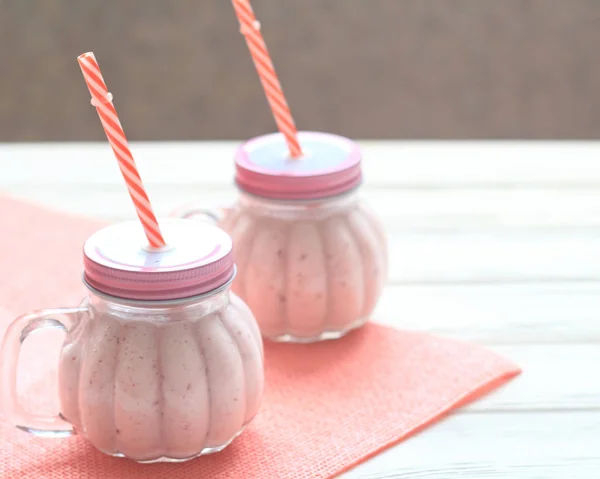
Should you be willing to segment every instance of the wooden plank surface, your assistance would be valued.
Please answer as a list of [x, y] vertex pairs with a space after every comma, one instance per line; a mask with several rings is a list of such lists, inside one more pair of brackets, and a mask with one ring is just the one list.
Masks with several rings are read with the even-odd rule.
[[454, 338], [492, 344], [594, 344], [600, 342], [600, 282], [551, 282], [511, 284], [485, 284], [387, 285], [374, 314], [374, 319], [384, 324], [414, 330], [421, 330]]
[[[571, 186], [600, 186], [600, 167], [597, 142], [518, 142], [496, 141], [466, 142], [456, 141], [404, 142], [360, 141], [364, 159], [363, 166], [367, 183], [372, 187], [385, 188], [419, 188], [430, 187], [457, 188], [491, 186], [509, 188], [537, 185], [566, 187]], [[118, 183], [119, 174], [107, 143], [56, 143], [14, 144], [0, 144], [0, 159], [14, 162], [20, 166], [4, 172], [2, 182], [19, 183], [45, 182], [52, 184], [56, 180], [66, 183], [104, 182], [107, 177]], [[199, 184], [230, 181], [233, 170], [232, 157], [239, 142], [166, 142], [162, 143], [132, 143], [132, 150], [144, 178], [153, 182]], [[209, 169], [199, 167], [207, 164], [211, 165]]]
[[[558, 229], [567, 228], [596, 233], [600, 230], [600, 189], [590, 188], [540, 188], [528, 187], [506, 190], [499, 188], [457, 189], [380, 189], [369, 187], [367, 182], [361, 195], [385, 223], [390, 232], [424, 232], [428, 233], [511, 230], [539, 231], [543, 233], [552, 233]], [[63, 183], [57, 179], [54, 184], [42, 183], [11, 183], [3, 174], [0, 178], [0, 187], [3, 191], [36, 200], [58, 209], [68, 208], [74, 196], [82, 199], [76, 211], [115, 220], [131, 217], [133, 209], [121, 203], [128, 198], [122, 184], [110, 182], [100, 183]], [[231, 182], [217, 185], [148, 183], [148, 190], [159, 214], [167, 214], [175, 207], [193, 201], [209, 207], [231, 203], [236, 198], [236, 190]]]
[[[600, 476], [600, 384], [592, 369], [600, 360], [600, 156], [600, 144], [591, 142], [535, 143], [509, 142], [361, 142], [365, 159], [363, 195], [384, 221], [390, 240], [390, 279], [372, 319], [388, 325], [484, 343], [519, 364], [525, 372], [506, 386], [455, 413], [442, 422], [347, 473], [347, 478], [428, 478], [594, 479]], [[0, 145], [0, 190], [61, 210], [115, 220], [133, 217], [134, 213], [108, 145], [102, 144]], [[235, 199], [232, 158], [237, 143], [206, 143], [135, 144], [133, 150], [158, 213], [164, 215], [190, 200], [205, 206], [225, 205]]]
[[596, 479], [600, 470], [600, 412], [581, 412], [527, 413], [507, 413], [475, 415], [452, 415], [439, 424], [378, 455], [376, 460], [365, 462], [343, 477], [361, 479], [537, 479]]

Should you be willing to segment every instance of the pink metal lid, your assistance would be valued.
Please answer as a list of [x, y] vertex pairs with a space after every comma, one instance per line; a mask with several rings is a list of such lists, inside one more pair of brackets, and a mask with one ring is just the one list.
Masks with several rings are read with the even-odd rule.
[[84, 280], [91, 287], [105, 294], [122, 298], [136, 300], [173, 300], [203, 294], [222, 286], [232, 279], [235, 269], [232, 252], [232, 242], [228, 234], [219, 228], [206, 222], [178, 219], [170, 219], [159, 222], [168, 246], [160, 250], [154, 250], [144, 247], [147, 243], [142, 227], [137, 220], [116, 224], [98, 231], [87, 240], [84, 246]]
[[236, 183], [244, 191], [259, 196], [276, 199], [299, 200], [314, 199], [335, 196], [357, 187], [362, 182], [361, 155], [358, 146], [350, 139], [337, 135], [315, 132], [299, 132], [299, 140], [303, 150], [304, 156], [298, 159], [291, 159], [282, 134], [278, 133], [253, 138], [241, 145], [235, 153], [236, 175]]

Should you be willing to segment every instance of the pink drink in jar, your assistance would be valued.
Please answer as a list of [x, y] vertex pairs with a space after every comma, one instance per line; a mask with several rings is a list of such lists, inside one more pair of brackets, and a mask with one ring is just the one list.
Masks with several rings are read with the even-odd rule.
[[180, 214], [185, 217], [208, 213], [219, 220], [219, 225], [232, 236], [239, 272], [231, 288], [248, 304], [254, 314], [265, 337], [276, 341], [307, 342], [338, 338], [365, 323], [378, 301], [387, 276], [387, 246], [386, 235], [380, 222], [359, 197], [359, 187], [362, 179], [361, 156], [358, 146], [348, 138], [324, 133], [300, 132], [299, 136], [304, 155], [298, 159], [291, 159], [281, 133], [252, 138], [238, 149], [235, 156], [236, 182], [240, 191], [239, 201], [220, 215], [191, 207]]
[[[84, 247], [84, 281], [90, 292], [78, 308], [37, 311], [16, 319], [4, 338], [1, 360], [2, 387], [1, 404], [4, 415], [18, 427], [34, 434], [56, 436], [79, 433], [106, 454], [130, 458], [139, 462], [182, 461], [223, 449], [237, 436], [258, 411], [264, 384], [262, 344], [259, 329], [249, 308], [229, 290], [235, 274], [231, 239], [224, 231], [207, 223], [181, 220], [161, 222], [168, 246], [159, 251], [142, 248], [145, 233], [137, 222], [122, 223], [101, 230], [89, 238]], [[16, 396], [17, 363], [21, 343], [28, 334], [40, 328], [58, 326], [66, 332], [59, 365], [60, 416], [44, 417], [24, 411]]]

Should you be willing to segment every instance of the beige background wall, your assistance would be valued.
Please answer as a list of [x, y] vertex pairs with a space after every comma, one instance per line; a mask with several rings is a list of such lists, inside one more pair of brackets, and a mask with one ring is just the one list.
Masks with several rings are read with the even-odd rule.
[[[253, 0], [254, 5], [299, 128], [332, 131], [359, 138], [600, 138], [600, 0]], [[101, 0], [1, 0], [0, 5], [0, 141], [39, 140], [91, 140], [104, 138], [74, 58], [87, 49], [95, 51], [129, 137], [133, 140], [245, 138], [275, 129], [229, 0], [129, 0], [108, 2]]]

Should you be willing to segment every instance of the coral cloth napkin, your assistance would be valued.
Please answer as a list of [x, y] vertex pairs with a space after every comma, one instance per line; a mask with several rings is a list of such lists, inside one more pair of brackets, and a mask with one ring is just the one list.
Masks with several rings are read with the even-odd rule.
[[[221, 453], [180, 464], [143, 465], [103, 455], [78, 436], [65, 439], [47, 439], [31, 436], [2, 421], [0, 427], [0, 478], [111, 479], [154, 477], [163, 479], [242, 478], [324, 478], [334, 476], [432, 423], [445, 413], [491, 390], [518, 373], [518, 369], [508, 361], [480, 347], [419, 333], [399, 331], [371, 324], [341, 340], [312, 345], [267, 344], [265, 350], [267, 384], [262, 408], [258, 416], [232, 445]], [[38, 308], [77, 305], [86, 292], [80, 282], [82, 245], [89, 235], [103, 225], [99, 222], [55, 213], [14, 199], [0, 198], [0, 333], [17, 314]], [[56, 408], [56, 391], [55, 370], [47, 365], [55, 361], [61, 338], [42, 332], [44, 346], [22, 362], [21, 372], [25, 401], [45, 410]]]

